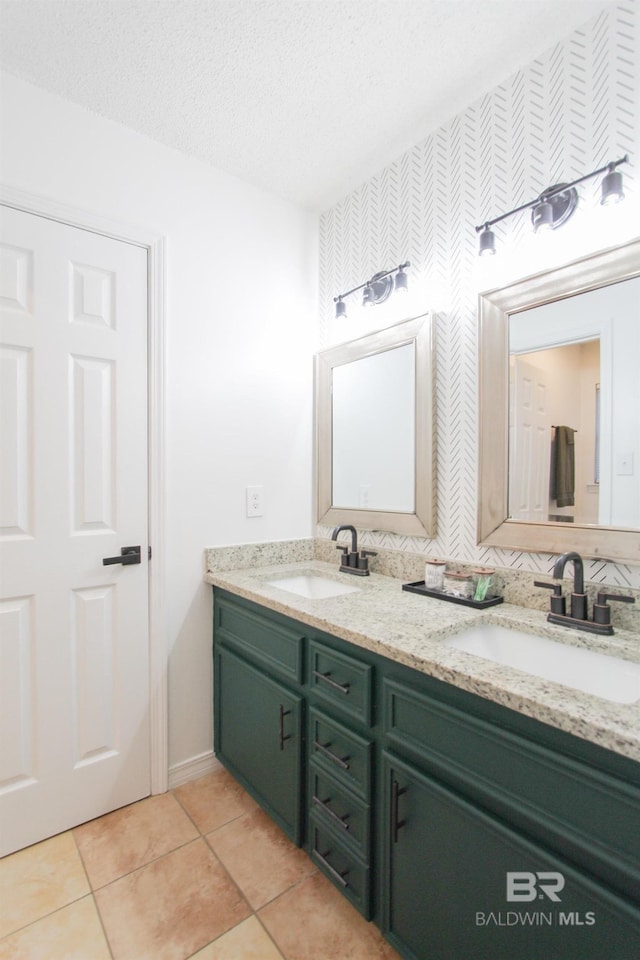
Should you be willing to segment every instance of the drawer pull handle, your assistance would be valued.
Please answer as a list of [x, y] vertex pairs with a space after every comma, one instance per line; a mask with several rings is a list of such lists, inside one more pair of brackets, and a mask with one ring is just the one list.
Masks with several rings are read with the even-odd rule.
[[350, 766], [348, 762], [348, 758], [343, 759], [328, 749], [330, 743], [326, 745], [321, 744], [318, 740], [314, 740], [313, 744], [315, 748], [319, 750], [344, 770], [349, 770]]
[[346, 888], [349, 885], [345, 878], [349, 871], [347, 870], [340, 873], [330, 864], [326, 858], [330, 855], [331, 851], [327, 851], [324, 855], [320, 854], [318, 850], [314, 850], [315, 853], [318, 859], [327, 871], [342, 887]]
[[330, 797], [325, 801], [320, 800], [317, 796], [313, 796], [312, 801], [313, 804], [321, 808], [337, 823], [347, 831], [349, 828], [349, 824], [345, 822], [349, 818], [350, 814], [348, 813], [341, 817], [334, 812], [328, 805]]
[[393, 843], [397, 843], [398, 839], [398, 830], [406, 824], [406, 820], [398, 820], [399, 810], [399, 797], [407, 792], [407, 788], [400, 788], [398, 781], [394, 779], [392, 785], [391, 823]]
[[284, 735], [284, 718], [292, 713], [290, 710], [285, 710], [283, 705], [281, 704], [279, 708], [279, 747], [281, 751], [283, 751], [285, 741], [291, 739], [291, 735]]
[[328, 685], [346, 695], [350, 693], [350, 683], [342, 684], [332, 679], [329, 672], [324, 673], [314, 670], [313, 672], [313, 676], [320, 680], [324, 681]]

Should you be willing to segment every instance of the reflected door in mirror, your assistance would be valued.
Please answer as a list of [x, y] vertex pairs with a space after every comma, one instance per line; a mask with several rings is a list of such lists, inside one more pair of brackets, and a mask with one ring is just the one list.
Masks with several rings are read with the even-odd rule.
[[640, 278], [633, 278], [512, 314], [509, 320], [509, 476], [508, 515], [511, 519], [533, 522], [544, 521], [635, 528], [640, 527], [640, 323]]

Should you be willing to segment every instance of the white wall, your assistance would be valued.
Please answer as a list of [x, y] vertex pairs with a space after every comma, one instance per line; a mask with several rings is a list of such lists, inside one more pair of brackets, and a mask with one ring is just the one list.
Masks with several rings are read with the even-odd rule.
[[[166, 554], [169, 655], [170, 766], [182, 763], [212, 749], [211, 670], [211, 590], [201, 583], [204, 546], [310, 536], [312, 475], [312, 331], [315, 320], [317, 256], [317, 218], [258, 189], [8, 75], [1, 74], [3, 140], [0, 177], [9, 186], [145, 228], [167, 237], [167, 467]], [[249, 484], [264, 485], [264, 517], [247, 520], [244, 515], [244, 487]]]
[[[552, 571], [553, 556], [487, 548], [477, 543], [478, 453], [478, 293], [636, 237], [640, 222], [640, 186], [637, 173], [640, 156], [640, 10], [636, 4], [607, 4], [600, 14], [456, 115], [322, 215], [320, 231], [320, 334], [322, 346], [368, 333], [367, 322], [382, 326], [431, 309], [437, 312], [435, 366], [437, 401], [437, 532], [432, 540], [363, 531], [361, 542], [372, 547], [406, 550], [454, 560], [544, 574]], [[580, 206], [569, 223], [550, 235], [534, 236], [526, 212], [496, 225], [498, 253], [494, 258], [478, 258], [475, 226], [536, 198], [550, 184], [576, 179], [628, 153], [631, 161], [622, 167], [627, 200], [613, 208], [599, 206], [600, 177], [579, 186]], [[377, 271], [387, 269], [409, 259], [410, 311], [393, 296], [385, 303], [386, 317], [376, 308], [358, 311], [355, 296], [346, 301], [350, 320], [334, 323], [334, 296], [361, 283]], [[593, 560], [584, 567], [587, 579], [624, 587], [640, 587], [640, 565], [616, 564]], [[640, 420], [637, 407], [626, 405], [626, 436], [638, 435]]]

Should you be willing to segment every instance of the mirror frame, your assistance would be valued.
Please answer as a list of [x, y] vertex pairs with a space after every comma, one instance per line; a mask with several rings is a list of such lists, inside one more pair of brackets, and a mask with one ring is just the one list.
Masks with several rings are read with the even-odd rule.
[[[431, 314], [424, 314], [318, 353], [315, 358], [316, 478], [317, 522], [334, 526], [346, 522], [361, 529], [387, 531], [402, 535], [412, 535], [432, 538], [435, 534], [434, 418], [433, 325]], [[415, 345], [415, 440], [414, 513], [334, 507], [332, 503], [332, 372], [335, 367], [411, 343]]]
[[478, 544], [494, 547], [554, 554], [576, 549], [583, 557], [640, 563], [640, 530], [626, 528], [555, 522], [532, 522], [508, 519], [509, 348], [509, 318], [512, 314], [640, 275], [640, 237], [626, 243], [514, 282], [504, 287], [480, 293], [478, 308], [479, 336], [479, 447]]

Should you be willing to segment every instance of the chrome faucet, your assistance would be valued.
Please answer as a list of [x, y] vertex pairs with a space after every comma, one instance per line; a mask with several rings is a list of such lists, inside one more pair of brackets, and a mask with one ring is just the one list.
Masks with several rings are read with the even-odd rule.
[[363, 549], [359, 555], [358, 551], [357, 540], [357, 531], [353, 525], [342, 524], [335, 527], [332, 532], [331, 539], [337, 541], [338, 534], [342, 531], [350, 531], [352, 540], [350, 553], [347, 546], [343, 546], [338, 543], [337, 549], [342, 551], [340, 571], [362, 576], [368, 576], [370, 571], [368, 557], [376, 556], [376, 552]]
[[562, 587], [560, 583], [553, 584], [534, 580], [534, 585], [552, 590], [550, 609], [547, 618], [550, 622], [600, 634], [610, 635], [614, 632], [611, 623], [611, 609], [608, 604], [607, 600], [634, 603], [636, 599], [628, 596], [599, 592], [594, 607], [592, 621], [588, 616], [587, 596], [584, 590], [584, 566], [582, 557], [576, 551], [570, 551], [559, 556], [554, 565], [553, 578], [560, 581], [563, 577], [566, 564], [570, 561], [573, 563], [574, 581], [573, 591], [570, 596], [570, 614], [566, 615], [566, 599], [562, 592]]

